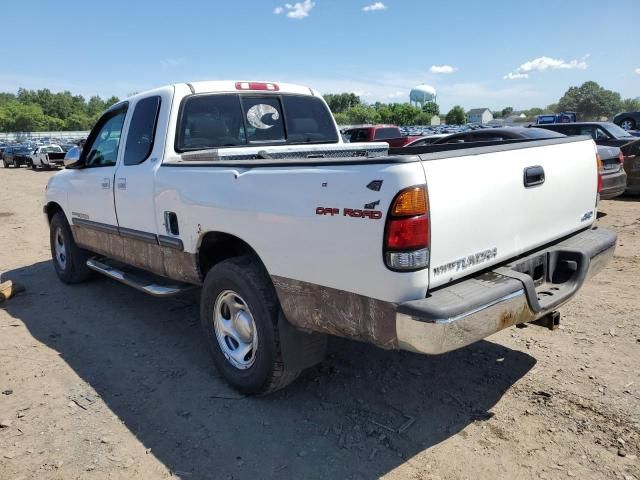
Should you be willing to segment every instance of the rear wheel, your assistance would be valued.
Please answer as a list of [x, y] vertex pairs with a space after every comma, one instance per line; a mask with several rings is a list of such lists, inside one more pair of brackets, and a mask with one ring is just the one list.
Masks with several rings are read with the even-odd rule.
[[634, 130], [635, 128], [635, 123], [633, 119], [629, 118], [625, 119], [620, 123], [621, 128], [625, 129], [626, 130]]
[[85, 281], [91, 276], [92, 272], [86, 265], [86, 261], [90, 257], [90, 253], [80, 248], [75, 242], [70, 228], [65, 216], [62, 212], [57, 212], [53, 217], [50, 226], [50, 245], [54, 268], [57, 275], [62, 282], [69, 284], [79, 283]]
[[208, 272], [202, 289], [201, 308], [201, 324], [210, 350], [217, 368], [226, 381], [239, 391], [246, 394], [266, 394], [284, 387], [296, 379], [301, 371], [289, 371], [284, 369], [277, 325], [280, 306], [271, 281], [254, 257], [246, 256], [223, 261], [216, 265]]

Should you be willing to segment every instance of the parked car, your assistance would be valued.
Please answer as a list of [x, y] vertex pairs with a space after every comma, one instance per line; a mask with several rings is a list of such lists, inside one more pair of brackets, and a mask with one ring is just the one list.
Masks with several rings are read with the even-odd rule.
[[627, 193], [640, 194], [640, 138], [632, 135], [614, 123], [608, 122], [579, 122], [571, 124], [557, 124], [534, 126], [537, 128], [550, 130], [568, 135], [590, 135], [598, 145], [611, 146], [620, 148], [624, 156], [624, 166], [627, 176]]
[[3, 166], [6, 168], [10, 165], [16, 168], [20, 167], [22, 165], [26, 165], [29, 152], [29, 147], [22, 145], [12, 145], [7, 147], [3, 150], [2, 157]]
[[624, 112], [616, 115], [613, 119], [613, 123], [618, 125], [625, 130], [631, 130], [640, 129], [640, 112]]
[[506, 127], [502, 128], [498, 128], [469, 131], [449, 135], [439, 138], [432, 142], [433, 145], [456, 143], [485, 142], [490, 142], [510, 140], [531, 139], [558, 138], [566, 137], [565, 135], [549, 131], [545, 132], [523, 127]]
[[29, 163], [32, 169], [38, 169], [36, 168], [47, 169], [54, 168], [58, 166], [62, 166], [64, 163], [65, 153], [59, 145], [51, 144], [53, 145], [46, 145], [37, 147], [30, 155]]
[[577, 114], [574, 112], [561, 112], [557, 114], [543, 114], [537, 116], [535, 124], [542, 124], [565, 123], [572, 123], [577, 121]]
[[601, 199], [611, 199], [623, 194], [627, 187], [627, 176], [624, 169], [624, 157], [621, 150], [616, 147], [597, 145], [598, 155], [600, 156], [602, 165], [601, 170], [602, 185], [600, 195]]
[[57, 277], [64, 283], [79, 283], [94, 271], [161, 298], [201, 285], [200, 322], [215, 364], [228, 383], [246, 394], [268, 393], [289, 384], [305, 368], [323, 360], [327, 335], [347, 337], [387, 348], [435, 355], [469, 345], [509, 326], [541, 320], [555, 323], [554, 311], [575, 295], [585, 280], [602, 269], [613, 255], [617, 234], [602, 227], [595, 228], [600, 173], [592, 139], [564, 137], [524, 140], [513, 147], [509, 144], [476, 146], [468, 154], [458, 145], [445, 145], [434, 155], [387, 155], [387, 143], [343, 143], [325, 100], [312, 89], [296, 85], [258, 82], [213, 81], [177, 84], [137, 94], [109, 108], [95, 124], [78, 159], [49, 179], [43, 209], [49, 225], [52, 260]]
[[349, 129], [343, 132], [350, 143], [365, 142], [377, 142], [382, 141], [387, 143], [391, 147], [403, 147], [408, 143], [420, 137], [417, 136], [406, 136], [402, 134], [399, 127], [391, 125], [377, 125], [373, 126], [367, 126]]

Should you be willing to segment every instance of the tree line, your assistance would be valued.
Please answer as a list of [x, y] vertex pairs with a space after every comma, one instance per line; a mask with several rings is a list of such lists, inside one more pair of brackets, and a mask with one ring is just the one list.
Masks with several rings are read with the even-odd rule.
[[[87, 100], [81, 95], [74, 95], [68, 91], [53, 93], [49, 89], [31, 90], [20, 88], [17, 93], [0, 93], [0, 132], [21, 132], [89, 130], [104, 110], [120, 100], [114, 96], [103, 100], [100, 96], [92, 96]], [[324, 97], [340, 125], [371, 123], [384, 123], [400, 125], [429, 125], [434, 115], [441, 115], [438, 105], [432, 101], [419, 108], [406, 103], [382, 103], [366, 104], [355, 93], [326, 94]], [[640, 111], [640, 99], [622, 99], [619, 93], [604, 88], [594, 81], [588, 81], [579, 86], [571, 86], [555, 104], [524, 110], [524, 121], [532, 121], [536, 115], [566, 111], [576, 111], [580, 120], [590, 120], [604, 117], [608, 118], [621, 111]], [[462, 106], [456, 105], [443, 116], [447, 124], [466, 124], [466, 112]], [[493, 112], [495, 118], [506, 118], [514, 112], [513, 107], [506, 107], [501, 110]]]
[[[366, 104], [356, 95], [352, 93], [329, 94], [324, 97], [335, 116], [337, 123], [342, 125], [368, 123], [388, 123], [400, 125], [428, 125], [434, 115], [440, 115], [438, 105], [432, 102], [427, 103], [422, 109], [406, 103], [396, 103], [386, 104], [382, 103]], [[543, 107], [534, 107], [518, 113], [525, 114], [521, 121], [533, 121], [537, 115], [571, 111], [576, 112], [579, 120], [598, 120], [602, 118], [609, 118], [622, 111], [640, 111], [640, 98], [623, 100], [619, 93], [604, 88], [594, 81], [588, 81], [579, 86], [571, 86], [557, 102]], [[446, 124], [466, 124], [466, 112], [462, 106], [456, 104], [444, 117]], [[509, 106], [493, 112], [494, 118], [506, 118], [514, 113], [514, 108]]]
[[83, 130], [89, 130], [94, 124], [102, 112], [115, 103], [119, 101], [118, 97], [113, 96], [104, 100], [98, 96], [91, 96], [88, 101], [81, 95], [74, 95], [68, 91], [53, 93], [49, 89], [31, 90], [20, 88], [16, 94], [10, 93], [0, 93], [0, 132], [70, 131]]

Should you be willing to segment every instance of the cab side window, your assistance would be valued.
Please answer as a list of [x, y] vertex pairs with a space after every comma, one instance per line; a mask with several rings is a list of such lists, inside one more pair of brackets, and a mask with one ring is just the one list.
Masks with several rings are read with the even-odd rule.
[[154, 139], [161, 101], [160, 96], [153, 96], [138, 101], [135, 108], [128, 131], [124, 156], [124, 165], [137, 165], [143, 163], [149, 156], [153, 148]]
[[87, 153], [84, 161], [86, 167], [99, 167], [114, 166], [116, 163], [122, 130], [127, 110], [125, 105], [125, 107], [109, 112], [102, 117], [90, 135], [84, 149]]

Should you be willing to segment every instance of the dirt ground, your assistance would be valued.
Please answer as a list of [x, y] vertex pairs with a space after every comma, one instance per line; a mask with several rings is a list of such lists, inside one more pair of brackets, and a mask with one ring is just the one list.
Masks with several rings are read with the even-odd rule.
[[166, 300], [154, 299], [103, 277], [75, 287], [59, 283], [50, 264], [48, 231], [41, 212], [41, 198], [50, 173], [0, 168], [0, 270], [2, 280], [18, 280], [27, 291], [0, 305], [0, 479], [256, 479], [260, 478], [351, 479], [387, 478], [394, 479], [640, 479], [640, 198], [624, 198], [601, 202], [599, 225], [615, 228], [619, 237], [615, 258], [604, 271], [589, 282], [572, 302], [561, 309], [562, 326], [554, 332], [538, 327], [511, 328], [461, 351], [431, 358], [403, 352], [390, 352], [342, 339], [331, 339], [328, 358], [285, 390], [265, 398], [244, 398], [228, 388], [214, 369], [199, 330], [197, 294]]

